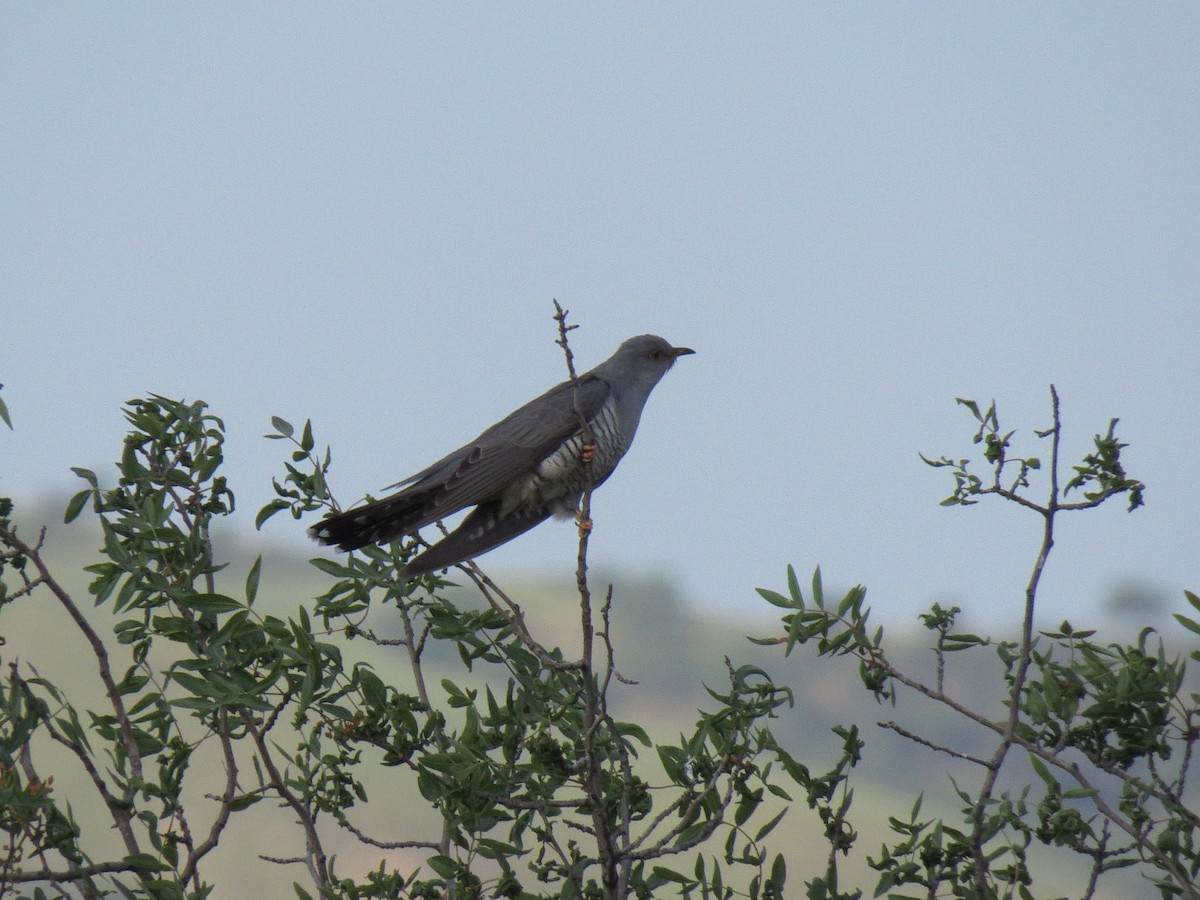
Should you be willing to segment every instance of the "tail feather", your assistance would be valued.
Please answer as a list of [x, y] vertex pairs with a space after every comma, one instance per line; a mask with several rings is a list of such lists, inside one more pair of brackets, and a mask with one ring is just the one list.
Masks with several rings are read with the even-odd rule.
[[504, 516], [500, 516], [501, 501], [497, 500], [478, 506], [445, 538], [411, 560], [402, 573], [405, 577], [413, 577], [435, 571], [478, 556], [533, 528], [551, 515], [550, 508], [521, 509]]
[[359, 507], [329, 516], [312, 526], [307, 533], [323, 545], [335, 545], [343, 551], [355, 550], [367, 545], [395, 540], [412, 533], [430, 521], [428, 514], [432, 499], [431, 492], [422, 491], [415, 493], [405, 492]]

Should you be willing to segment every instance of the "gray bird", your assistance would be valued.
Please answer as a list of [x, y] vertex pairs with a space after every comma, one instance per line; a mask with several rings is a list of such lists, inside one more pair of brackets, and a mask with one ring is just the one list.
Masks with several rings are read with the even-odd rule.
[[400, 577], [412, 577], [441, 569], [482, 554], [531, 529], [552, 515], [572, 516], [586, 488], [599, 486], [610, 476], [632, 443], [647, 397], [678, 357], [695, 352], [687, 347], [675, 347], [659, 336], [646, 334], [625, 340], [612, 357], [578, 378], [580, 405], [595, 437], [590, 452], [585, 448], [571, 381], [563, 382], [504, 418], [470, 442], [425, 469], [391, 487], [408, 486], [389, 497], [327, 517], [308, 530], [312, 539], [347, 551], [416, 534], [419, 529], [469, 506], [475, 506], [454, 531], [410, 561]]

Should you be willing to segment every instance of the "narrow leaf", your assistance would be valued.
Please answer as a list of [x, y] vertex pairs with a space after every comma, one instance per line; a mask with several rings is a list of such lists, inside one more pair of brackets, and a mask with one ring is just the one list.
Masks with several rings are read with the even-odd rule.
[[241, 602], [228, 596], [214, 593], [203, 593], [181, 598], [180, 602], [185, 606], [203, 612], [229, 612], [244, 608]]
[[260, 579], [262, 559], [261, 553], [256, 559], [248, 574], [246, 582], [246, 593], [247, 605], [253, 605], [257, 594]]
[[88, 489], [79, 492], [72, 497], [67, 506], [64, 516], [64, 523], [70, 523], [77, 518], [92, 495], [92, 491]]
[[756, 590], [759, 595], [768, 602], [777, 607], [788, 609], [795, 608], [792, 601], [775, 591], [763, 588], [757, 588]]
[[1180, 614], [1174, 614], [1174, 618], [1185, 628], [1193, 633], [1200, 634], [1200, 623], [1199, 623]]

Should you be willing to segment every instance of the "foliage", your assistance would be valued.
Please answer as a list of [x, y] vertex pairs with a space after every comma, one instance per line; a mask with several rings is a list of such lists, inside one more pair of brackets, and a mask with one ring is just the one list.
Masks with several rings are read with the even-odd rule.
[[[233, 492], [222, 476], [224, 426], [203, 404], [152, 396], [127, 404], [129, 431], [111, 488], [90, 470], [76, 469], [86, 486], [66, 505], [67, 522], [92, 509], [104, 540], [88, 589], [97, 612], [88, 613], [45, 562], [43, 534], [30, 541], [12, 525], [12, 503], [0, 498], [0, 608], [39, 597], [59, 605], [90, 650], [103, 700], [89, 701], [39, 675], [36, 664], [5, 647], [0, 695], [0, 896], [203, 898], [213, 893], [212, 856], [234, 820], [258, 805], [284, 806], [294, 826], [270, 861], [301, 873], [296, 896], [336, 898], [531, 897], [784, 897], [789, 871], [770, 835], [793, 806], [806, 805], [821, 822], [826, 848], [824, 869], [804, 876], [806, 897], [851, 900], [865, 892], [843, 884], [839, 867], [856, 842], [851, 781], [866, 742], [856, 726], [837, 726], [838, 759], [816, 774], [775, 739], [767, 720], [787, 713], [793, 697], [760, 667], [726, 661], [726, 676], [689, 732], [667, 741], [651, 739], [647, 723], [619, 720], [609, 709], [610, 688], [620, 680], [612, 634], [614, 587], [593, 598], [587, 567], [589, 494], [582, 503], [577, 576], [579, 623], [574, 652], [540, 641], [519, 605], [472, 563], [459, 567], [484, 602], [466, 609], [447, 600], [444, 577], [399, 581], [393, 575], [418, 548], [406, 542], [312, 561], [316, 597], [282, 617], [255, 606], [266, 562], [260, 557], [234, 590], [226, 571], [230, 548], [214, 534], [214, 523], [237, 514]], [[784, 632], [757, 642], [857, 659], [865, 689], [900, 710], [922, 700], [985, 728], [995, 741], [989, 756], [934, 742], [893, 721], [879, 724], [923, 748], [969, 764], [979, 777], [951, 784], [963, 812], [959, 821], [923, 812], [923, 797], [889, 820], [892, 836], [871, 859], [877, 896], [1034, 897], [1034, 845], [1087, 857], [1092, 870], [1084, 898], [1119, 867], [1138, 867], [1164, 897], [1195, 896], [1200, 857], [1189, 765], [1200, 733], [1200, 697], [1186, 689], [1184, 667], [1147, 628], [1131, 645], [1101, 643], [1069, 623], [1036, 633], [1033, 616], [1058, 517], [1128, 495], [1131, 510], [1143, 502], [1144, 486], [1126, 475], [1113, 422], [1060, 490], [1058, 397], [1054, 392], [1049, 465], [1015, 454], [994, 410], [968, 401], [989, 475], [976, 476], [968, 459], [926, 459], [955, 478], [948, 504], [969, 505], [994, 494], [1041, 517], [1042, 545], [1030, 575], [1019, 641], [995, 641], [957, 629], [958, 609], [934, 605], [921, 619], [933, 638], [937, 678], [926, 684], [894, 666], [860, 587], [828, 598], [818, 569], [806, 590], [789, 566], [785, 591], [758, 592], [783, 612]], [[317, 452], [313, 429], [275, 418], [270, 438], [291, 446], [275, 498], [256, 515], [258, 526], [284, 510], [298, 519], [337, 507], [328, 488], [332, 453]], [[366, 772], [388, 772], [388, 785], [413, 784], [440, 822], [432, 833], [369, 835], [357, 825], [366, 809], [391, 803], [395, 790], [373, 796]], [[945, 657], [992, 652], [1002, 662], [1007, 705], [990, 713], [967, 706], [946, 684]], [[64, 749], [108, 814], [104, 821], [82, 821], [43, 765], [51, 745]], [[344, 871], [326, 848], [340, 832], [379, 852], [380, 863], [368, 871]], [[355, 652], [363, 646], [389, 646], [405, 663], [379, 672]], [[429, 661], [437, 648], [451, 649], [458, 674], [435, 681]], [[390, 865], [387, 854], [402, 850], [421, 854], [419, 869]], [[120, 852], [97, 852], [96, 833], [116, 833]], [[1029, 499], [1036, 472], [1049, 478], [1047, 500]], [[1026, 758], [1034, 777], [1021, 780], [1016, 758]], [[1200, 622], [1180, 615], [1183, 627], [1200, 634]], [[559, 336], [570, 361], [564, 312]], [[399, 638], [380, 636], [397, 622]]]
[[[763, 805], [768, 796], [790, 802], [796, 789], [819, 807], [829, 779], [813, 775], [780, 747], [765, 724], [793, 699], [761, 669], [727, 661], [726, 684], [710, 688], [711, 705], [678, 740], [652, 742], [643, 724], [616, 719], [609, 711], [609, 688], [620, 677], [611, 640], [612, 587], [593, 603], [585, 564], [589, 530], [581, 529], [578, 574], [580, 617], [578, 656], [539, 642], [520, 607], [472, 563], [460, 568], [488, 602], [484, 609], [460, 609], [445, 598], [443, 577], [398, 581], [393, 573], [416, 548], [409, 544], [370, 548], [342, 559], [312, 559], [319, 595], [286, 618], [263, 612], [255, 603], [265, 563], [261, 556], [235, 591], [223, 576], [228, 548], [213, 534], [216, 521], [235, 515], [234, 493], [221, 474], [224, 426], [203, 404], [152, 396], [127, 404], [129, 429], [112, 488], [90, 470], [76, 469], [86, 486], [67, 503], [67, 522], [92, 509], [103, 532], [101, 558], [89, 567], [91, 600], [108, 618], [89, 616], [44, 561], [43, 536], [29, 541], [12, 525], [8, 500], [0, 510], [2, 604], [48, 595], [64, 609], [91, 649], [104, 700], [91, 706], [39, 675], [34, 662], [5, 649], [6, 673], [0, 699], [0, 896], [61, 894], [202, 898], [214, 890], [209, 861], [232, 821], [259, 803], [285, 807], [295, 827], [271, 861], [306, 871], [296, 895], [346, 898], [531, 897], [783, 896], [787, 867], [764, 843], [785, 813]], [[269, 437], [293, 445], [275, 500], [257, 515], [259, 525], [285, 508], [298, 518], [334, 506], [327, 487], [331, 453], [317, 454], [310, 422], [299, 429], [276, 417]], [[397, 838], [366, 834], [353, 823], [359, 810], [391, 799], [369, 795], [362, 774], [382, 767], [416, 788], [441, 819], [440, 830]], [[103, 803], [108, 821], [83, 821], [42, 773], [48, 742], [66, 749]], [[383, 859], [371, 872], [344, 872], [325, 847], [338, 829], [379, 851], [416, 850], [425, 860], [417, 871], [399, 870]], [[361, 641], [399, 647], [407, 662], [384, 673], [353, 657]], [[436, 645], [454, 648], [461, 677], [430, 683], [425, 661]], [[114, 828], [123, 848], [116, 855], [96, 856], [94, 837]], [[374, 621], [400, 622], [399, 640], [378, 637]], [[197, 763], [215, 745], [220, 767]]]
[[[1094, 897], [1105, 874], [1135, 866], [1163, 897], [1200, 896], [1200, 818], [1190, 766], [1200, 735], [1200, 695], [1185, 687], [1185, 660], [1168, 655], [1152, 629], [1144, 629], [1131, 645], [1098, 643], [1093, 630], [1079, 629], [1064, 621], [1056, 630], [1034, 631], [1039, 584], [1052, 550], [1058, 516], [1094, 508], [1125, 494], [1131, 511], [1143, 504], [1144, 485], [1125, 474], [1114, 419], [1060, 490], [1059, 453], [1062, 433], [1057, 394], [1052, 387], [1052, 425], [1036, 435], [1050, 442], [1045, 500], [1031, 500], [1032, 474], [1043, 469], [1038, 457], [1013, 455], [1014, 431], [1002, 431], [994, 403], [982, 412], [974, 401], [958, 400], [973, 414], [988, 476], [975, 475], [969, 459], [925, 459], [930, 466], [949, 469], [955, 484], [944, 505], [971, 505], [992, 494], [1031, 511], [1041, 519], [1042, 541], [1026, 588], [1020, 639], [995, 641], [956, 629], [959, 608], [934, 605], [920, 620], [934, 638], [935, 680], [928, 684], [900, 670], [888, 657], [881, 628], [870, 628], [864, 588], [854, 587], [836, 602], [824, 594], [818, 568], [807, 598], [790, 566], [786, 593], [760, 589], [762, 598], [783, 610], [784, 635], [757, 641], [783, 645], [786, 654], [809, 647], [821, 656], [847, 655], [859, 660], [862, 683], [879, 700], [931, 703], [988, 730], [995, 741], [990, 755], [974, 755], [930, 739], [891, 721], [879, 723], [920, 747], [971, 764], [979, 774], [973, 785], [951, 784], [963, 812], [958, 822], [921, 814], [923, 797], [918, 796], [909, 812], [888, 819], [893, 836], [868, 863], [880, 873], [874, 895], [894, 897], [1031, 898], [1036, 896], [1030, 851], [1036, 844], [1088, 858], [1091, 874], [1080, 896]], [[1004, 666], [1005, 707], [989, 712], [967, 706], [946, 685], [947, 654], [980, 655], [991, 650]], [[851, 898], [826, 877], [810, 885], [810, 896]], [[1027, 784], [1015, 758], [1025, 758], [1036, 780]], [[1200, 634], [1197, 620], [1177, 615], [1184, 628]], [[1200, 598], [1189, 592], [1188, 603], [1200, 611]], [[1078, 489], [1084, 499], [1069, 502], [1066, 495]]]

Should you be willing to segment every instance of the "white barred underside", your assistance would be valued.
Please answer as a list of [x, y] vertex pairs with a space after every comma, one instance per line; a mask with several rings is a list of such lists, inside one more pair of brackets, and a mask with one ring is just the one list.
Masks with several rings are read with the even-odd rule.
[[628, 442], [617, 428], [612, 401], [604, 405], [590, 423], [594, 437], [595, 455], [590, 463], [583, 463], [581, 457], [583, 438], [581, 433], [575, 434], [538, 465], [532, 473], [514, 483], [505, 493], [500, 513], [501, 519], [517, 509], [549, 507], [557, 517], [573, 515], [584, 489], [599, 484], [610, 475], [628, 448]]

